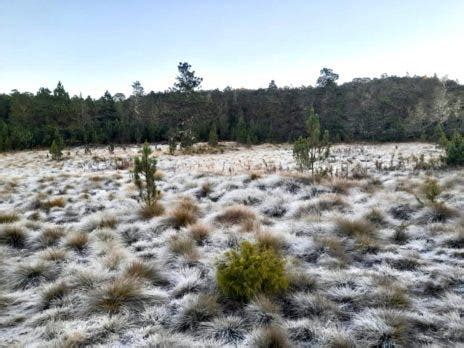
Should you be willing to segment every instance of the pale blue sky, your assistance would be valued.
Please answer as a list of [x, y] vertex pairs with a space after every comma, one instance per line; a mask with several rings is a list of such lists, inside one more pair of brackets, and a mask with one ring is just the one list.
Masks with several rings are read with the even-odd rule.
[[35, 92], [42, 86], [53, 88], [60, 79], [71, 94], [99, 96], [107, 89], [112, 93], [121, 92], [129, 94], [131, 81], [140, 80], [146, 90], [164, 90], [173, 85], [178, 61], [188, 61], [204, 80], [203, 88], [246, 87], [250, 88], [265, 87], [272, 78], [281, 86], [286, 85], [297, 86], [314, 84], [320, 69], [326, 65], [339, 73], [342, 81], [348, 81], [355, 77], [376, 77], [383, 73], [401, 75], [408, 74], [449, 76], [464, 82], [464, 0], [448, 0], [333, 1], [295, 0], [283, 1], [233, 0], [184, 1], [114, 0], [0, 0], [0, 92], [8, 92], [12, 89]]

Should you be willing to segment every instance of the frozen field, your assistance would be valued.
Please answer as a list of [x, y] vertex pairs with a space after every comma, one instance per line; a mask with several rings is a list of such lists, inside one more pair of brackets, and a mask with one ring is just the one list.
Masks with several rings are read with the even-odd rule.
[[[324, 167], [330, 167], [335, 176], [315, 181], [296, 171], [290, 145], [262, 145], [247, 149], [231, 144], [224, 145], [224, 154], [186, 155], [169, 156], [161, 145], [157, 149], [163, 216], [146, 219], [141, 215], [137, 192], [127, 165], [137, 153], [137, 147], [117, 148], [113, 155], [102, 147], [85, 156], [83, 148], [73, 148], [62, 162], [50, 161], [45, 150], [0, 154], [0, 347], [13, 345], [75, 347], [83, 345], [168, 347], [217, 346], [265, 346], [269, 337], [277, 337], [283, 345], [344, 347], [357, 346], [410, 346], [431, 345], [446, 346], [464, 344], [464, 170], [414, 170], [422, 153], [425, 161], [438, 158], [442, 151], [432, 144], [405, 143], [397, 144], [336, 146]], [[215, 264], [224, 252], [246, 240], [253, 240], [271, 238], [286, 260], [291, 287], [283, 295], [269, 299], [259, 298], [247, 304], [234, 303], [220, 296], [215, 284]], [[435, 202], [429, 202], [420, 189], [427, 177], [437, 178], [442, 191]], [[216, 218], [231, 206], [247, 212], [247, 220], [225, 223]], [[185, 224], [179, 219], [181, 203], [186, 201], [197, 208]], [[113, 300], [111, 312], [101, 304]], [[118, 291], [119, 297], [109, 300], [109, 294]]]

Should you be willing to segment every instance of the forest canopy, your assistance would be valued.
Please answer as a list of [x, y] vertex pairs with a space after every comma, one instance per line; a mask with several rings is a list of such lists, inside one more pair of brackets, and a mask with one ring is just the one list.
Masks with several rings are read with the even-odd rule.
[[40, 88], [35, 94], [14, 90], [8, 94], [0, 94], [0, 151], [50, 146], [56, 138], [68, 145], [89, 144], [103, 144], [166, 141], [174, 135], [189, 129], [199, 141], [207, 141], [211, 130], [215, 130], [219, 140], [233, 140], [252, 143], [293, 141], [305, 133], [305, 120], [311, 107], [319, 117], [322, 131], [327, 130], [334, 141], [405, 141], [421, 139], [435, 139], [437, 127], [443, 127], [446, 133], [464, 132], [464, 86], [455, 81], [433, 77], [401, 77], [384, 75], [380, 78], [357, 78], [348, 83], [337, 84], [338, 74], [327, 68], [323, 68], [315, 86], [289, 87], [279, 87], [272, 79], [268, 88], [246, 89], [200, 90], [203, 78], [196, 76], [188, 63], [183, 62], [178, 65], [179, 74], [172, 88], [163, 92], [146, 92], [139, 81], [133, 82], [131, 96], [118, 93], [112, 95], [108, 92], [98, 99], [79, 96], [70, 96], [60, 81], [54, 89]]

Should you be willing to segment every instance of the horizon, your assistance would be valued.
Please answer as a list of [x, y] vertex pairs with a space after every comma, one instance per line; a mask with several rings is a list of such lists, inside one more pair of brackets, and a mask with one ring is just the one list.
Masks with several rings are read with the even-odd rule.
[[346, 1], [332, 1], [321, 3], [310, 3], [299, 1], [283, 4], [276, 1], [239, 1], [232, 4], [218, 4], [213, 1], [164, 3], [139, 0], [129, 4], [121, 1], [93, 3], [87, 0], [78, 4], [29, 0], [0, 3], [0, 31], [5, 39], [6, 52], [0, 56], [0, 93], [9, 93], [14, 89], [35, 94], [40, 87], [53, 89], [60, 80], [70, 95], [100, 97], [105, 92], [130, 94], [132, 82], [139, 80], [147, 91], [163, 92], [173, 86], [179, 61], [187, 61], [203, 80], [201, 90], [223, 89], [227, 87], [251, 89], [266, 88], [272, 79], [280, 87], [314, 86], [321, 68], [328, 67], [340, 75], [339, 83], [349, 82], [354, 78], [379, 78], [383, 73], [392, 76], [438, 76], [460, 81], [464, 81], [464, 49], [460, 43], [464, 33], [464, 25], [460, 17], [464, 10], [464, 2], [449, 0], [439, 4], [432, 1], [389, 2], [374, 4], [364, 0], [353, 3]]

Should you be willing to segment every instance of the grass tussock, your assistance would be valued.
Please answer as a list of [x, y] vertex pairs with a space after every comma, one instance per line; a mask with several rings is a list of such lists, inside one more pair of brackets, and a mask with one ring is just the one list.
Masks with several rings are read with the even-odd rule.
[[192, 261], [197, 260], [199, 256], [199, 253], [194, 240], [188, 236], [173, 236], [169, 241], [169, 249], [172, 253], [183, 256]]
[[335, 220], [336, 230], [340, 234], [348, 237], [355, 238], [371, 237], [375, 237], [375, 227], [369, 222], [364, 219], [351, 219], [340, 217]]
[[162, 285], [166, 283], [165, 278], [161, 274], [159, 270], [153, 265], [143, 261], [138, 260], [134, 260], [125, 267], [124, 272], [124, 276], [128, 278], [139, 280], [145, 280], [155, 285]]
[[425, 215], [427, 222], [445, 222], [450, 219], [455, 218], [459, 216], [459, 212], [455, 209], [447, 205], [443, 202], [435, 202], [431, 204], [431, 205]]
[[42, 208], [44, 210], [49, 210], [53, 208], [61, 208], [65, 206], [66, 204], [66, 202], [64, 198], [62, 197], [58, 197], [56, 198], [52, 198], [52, 199], [39, 202], [40, 208]]
[[275, 326], [269, 326], [258, 330], [253, 336], [252, 341], [252, 346], [258, 348], [267, 348], [271, 347], [276, 348], [286, 348], [290, 346], [287, 334], [285, 330], [279, 327]]
[[194, 224], [197, 221], [199, 213], [199, 208], [193, 200], [188, 198], [184, 198], [179, 200], [174, 210], [170, 213], [171, 221], [174, 227], [178, 228]]
[[208, 321], [217, 316], [220, 312], [220, 305], [218, 304], [216, 296], [208, 294], [201, 293], [187, 298], [180, 311], [173, 320], [174, 328], [179, 331], [185, 331], [194, 329], [199, 327], [202, 322]]
[[56, 274], [54, 270], [50, 264], [42, 261], [40, 261], [33, 263], [28, 263], [20, 264], [16, 269], [13, 275], [13, 282], [16, 288], [20, 288], [22, 289], [36, 286], [43, 282], [53, 280]]
[[195, 223], [194, 225], [190, 226], [189, 231], [190, 236], [200, 245], [203, 245], [209, 236], [210, 232], [210, 227], [204, 224], [200, 223]]
[[65, 245], [69, 248], [74, 250], [80, 252], [84, 251], [88, 244], [90, 239], [88, 234], [83, 232], [73, 232], [67, 237]]
[[66, 260], [67, 255], [67, 251], [63, 249], [57, 248], [48, 248], [43, 251], [40, 255], [41, 260], [57, 262]]
[[300, 268], [290, 267], [287, 272], [289, 284], [289, 291], [312, 291], [316, 289], [317, 285], [315, 278], [308, 274], [305, 270]]
[[249, 208], [245, 206], [241, 205], [237, 205], [226, 208], [223, 212], [216, 216], [216, 221], [222, 224], [235, 225], [241, 225], [245, 231], [251, 231], [255, 225], [257, 217], [255, 213]]
[[15, 222], [19, 220], [19, 215], [15, 213], [0, 213], [0, 224], [9, 224]]
[[100, 220], [97, 227], [100, 228], [105, 228], [114, 229], [117, 225], [118, 222], [116, 217], [114, 216], [103, 216]]
[[332, 192], [336, 193], [337, 194], [344, 194], [344, 195], [348, 194], [350, 189], [354, 186], [354, 183], [350, 180], [345, 179], [341, 178], [334, 178], [333, 180], [329, 182], [329, 186], [332, 188]]
[[274, 252], [279, 253], [285, 248], [286, 244], [284, 239], [274, 233], [261, 231], [257, 233], [255, 238], [258, 246], [261, 248], [274, 250]]
[[144, 304], [146, 300], [146, 295], [144, 294], [142, 284], [134, 280], [133, 278], [121, 277], [113, 280], [92, 292], [88, 298], [88, 306], [90, 311], [112, 313], [116, 313], [125, 308], [133, 310], [140, 309]]
[[165, 210], [164, 206], [159, 202], [155, 202], [151, 204], [145, 204], [141, 207], [139, 211], [139, 215], [142, 219], [147, 220], [148, 220], [154, 217], [160, 216], [164, 214]]
[[64, 235], [65, 233], [63, 228], [56, 227], [54, 228], [47, 228], [43, 230], [38, 239], [39, 244], [44, 247], [52, 246], [56, 245], [59, 241]]
[[382, 226], [386, 224], [386, 220], [385, 216], [380, 209], [376, 208], [372, 208], [365, 216], [365, 219], [371, 223], [378, 226]]
[[280, 306], [269, 298], [262, 295], [258, 295], [247, 305], [245, 309], [246, 315], [248, 319], [254, 326], [256, 325], [261, 326], [266, 325], [270, 325], [280, 320], [281, 309]]
[[69, 285], [64, 281], [59, 281], [46, 286], [42, 291], [40, 295], [40, 303], [44, 309], [48, 308], [54, 303], [61, 300], [69, 293], [71, 289]]
[[0, 244], [8, 245], [15, 248], [23, 248], [26, 246], [27, 236], [25, 230], [18, 226], [12, 225], [4, 225], [0, 230]]

